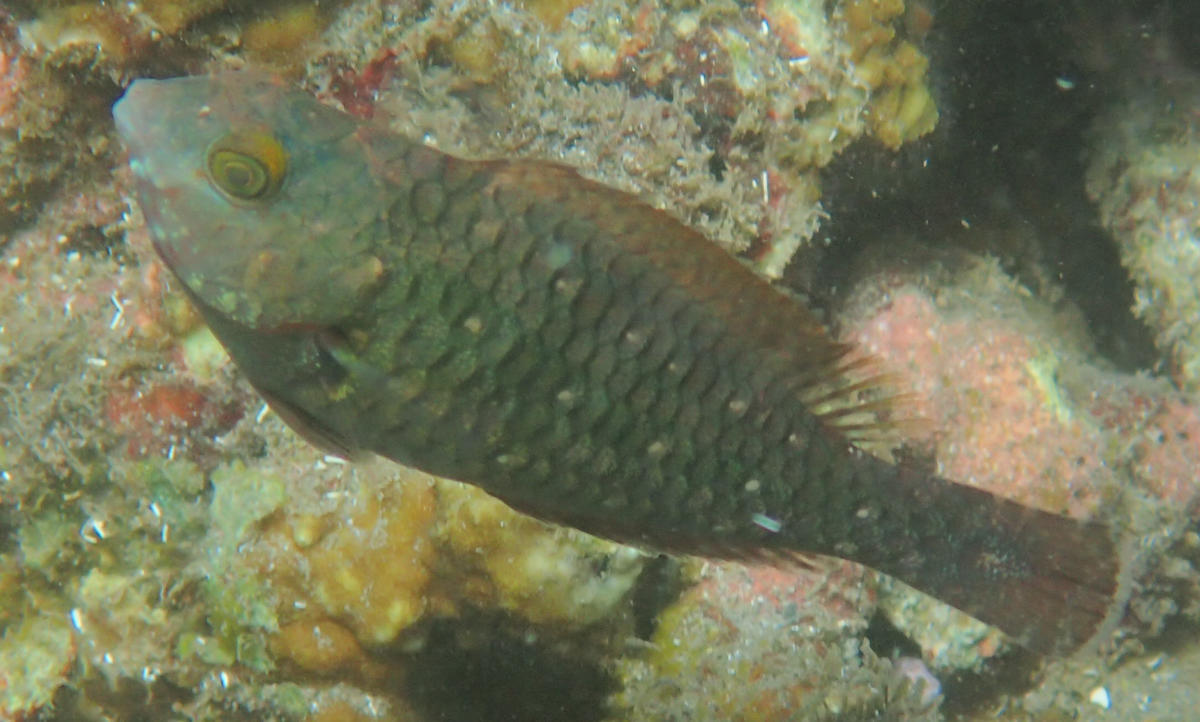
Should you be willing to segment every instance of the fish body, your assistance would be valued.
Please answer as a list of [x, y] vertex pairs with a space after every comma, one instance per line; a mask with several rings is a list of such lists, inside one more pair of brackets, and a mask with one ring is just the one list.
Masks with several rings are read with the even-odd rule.
[[129, 148], [142, 208], [156, 247], [245, 375], [287, 421], [307, 437], [348, 457], [369, 451], [441, 476], [476, 485], [521, 511], [616, 540], [720, 558], [786, 560], [800, 554], [832, 555], [870, 565], [1000, 628], [1033, 650], [1069, 652], [1091, 637], [1112, 607], [1118, 565], [1107, 527], [1040, 511], [864, 453], [854, 444], [859, 385], [851, 380], [849, 349], [831, 341], [811, 315], [693, 230], [637, 199], [548, 162], [462, 160], [346, 115], [265, 77], [231, 75], [134, 82], [114, 110], [118, 130]]

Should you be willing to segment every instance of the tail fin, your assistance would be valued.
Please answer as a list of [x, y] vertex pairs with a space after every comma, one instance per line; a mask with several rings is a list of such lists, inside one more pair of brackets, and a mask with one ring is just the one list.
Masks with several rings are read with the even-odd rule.
[[1109, 528], [1101, 523], [1087, 522], [1034, 509], [971, 487], [936, 478], [926, 478], [905, 484], [921, 503], [923, 518], [927, 513], [936, 521], [910, 538], [910, 549], [896, 551], [880, 563], [867, 563], [1005, 632], [1024, 647], [1045, 654], [1064, 655], [1077, 650], [1104, 628], [1119, 621], [1118, 585], [1121, 562]]

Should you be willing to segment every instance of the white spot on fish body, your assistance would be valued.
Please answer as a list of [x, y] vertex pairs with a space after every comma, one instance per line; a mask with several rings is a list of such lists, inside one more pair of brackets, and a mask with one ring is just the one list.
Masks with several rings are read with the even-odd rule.
[[555, 280], [554, 288], [556, 292], [572, 298], [582, 285], [582, 279], [559, 278]]
[[751, 520], [754, 524], [767, 531], [773, 533], [778, 533], [782, 528], [782, 522], [774, 518], [762, 513], [757, 512], [751, 515]]
[[564, 243], [554, 243], [550, 247], [545, 257], [547, 266], [552, 270], [557, 270], [567, 265], [571, 260], [574, 254], [570, 246]]

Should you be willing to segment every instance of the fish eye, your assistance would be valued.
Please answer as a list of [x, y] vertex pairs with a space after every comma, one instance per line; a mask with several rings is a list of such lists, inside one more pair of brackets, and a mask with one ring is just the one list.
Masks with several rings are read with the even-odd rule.
[[287, 169], [287, 153], [278, 139], [268, 133], [258, 132], [232, 132], [218, 139], [209, 147], [206, 157], [206, 166], [209, 179], [214, 187], [232, 200], [246, 202], [258, 202], [267, 200], [277, 192], [282, 185]]

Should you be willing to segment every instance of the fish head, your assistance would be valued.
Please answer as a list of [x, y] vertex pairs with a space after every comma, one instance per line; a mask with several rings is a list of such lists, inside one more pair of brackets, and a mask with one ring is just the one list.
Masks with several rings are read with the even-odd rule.
[[214, 313], [255, 330], [330, 325], [349, 314], [379, 285], [383, 271], [374, 246], [382, 236], [375, 228], [386, 216], [386, 191], [360, 138], [361, 122], [269, 77], [248, 72], [134, 82], [113, 108], [117, 131], [128, 149], [139, 201], [159, 255], [208, 315]]

